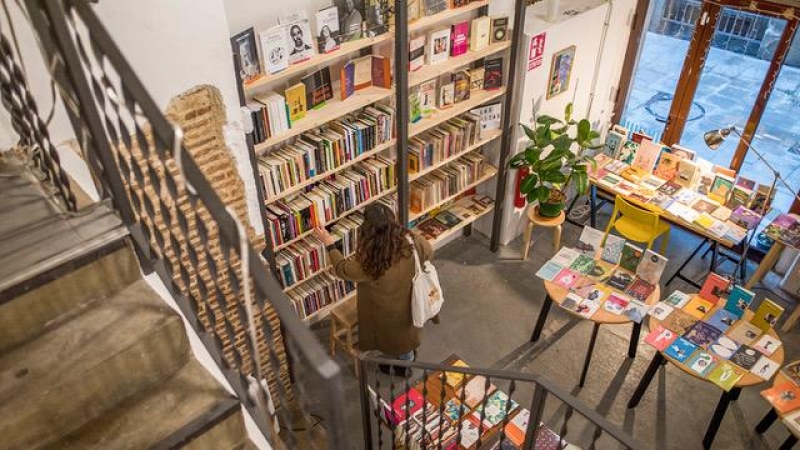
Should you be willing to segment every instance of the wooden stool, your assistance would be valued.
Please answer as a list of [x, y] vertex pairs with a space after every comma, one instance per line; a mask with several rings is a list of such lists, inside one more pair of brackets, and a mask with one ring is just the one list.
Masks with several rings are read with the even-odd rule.
[[560, 244], [562, 229], [562, 225], [565, 221], [566, 216], [563, 210], [558, 217], [553, 218], [543, 217], [538, 214], [538, 206], [528, 207], [527, 214], [529, 222], [526, 228], [524, 236], [523, 260], [527, 260], [529, 253], [531, 239], [534, 226], [553, 228], [553, 241], [554, 253], [560, 249]]
[[356, 329], [358, 325], [357, 310], [357, 302], [355, 297], [330, 310], [330, 350], [331, 356], [335, 356], [337, 345], [342, 346], [345, 351], [354, 359], [356, 377], [359, 377], [359, 367], [356, 354], [357, 350], [356, 347], [357, 343], [354, 337]]

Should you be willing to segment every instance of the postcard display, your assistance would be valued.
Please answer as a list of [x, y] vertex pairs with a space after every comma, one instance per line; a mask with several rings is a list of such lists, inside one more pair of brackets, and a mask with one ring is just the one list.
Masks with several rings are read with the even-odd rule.
[[[495, 200], [485, 195], [474, 195], [475, 187], [495, 176], [497, 168], [486, 162], [481, 152], [484, 145], [500, 138], [505, 52], [510, 46], [507, 17], [486, 17], [488, 1], [421, 1], [408, 11], [409, 65], [408, 100], [410, 118], [396, 117], [393, 48], [396, 32], [388, 26], [394, 20], [381, 12], [379, 2], [350, 2], [335, 0], [334, 4], [317, 11], [301, 11], [278, 18], [276, 26], [263, 30], [249, 29], [231, 38], [238, 57], [239, 77], [252, 123], [253, 157], [257, 166], [259, 189], [263, 195], [270, 263], [300, 317], [311, 322], [326, 316], [334, 304], [355, 295], [355, 284], [334, 278], [324, 245], [312, 235], [315, 226], [325, 226], [338, 241], [336, 245], [347, 256], [353, 255], [358, 244], [357, 230], [363, 221], [362, 208], [379, 201], [396, 210], [407, 208], [410, 226], [437, 244], [491, 211]], [[400, 151], [408, 153], [407, 180], [398, 180], [397, 157]], [[398, 183], [409, 184], [409, 205], [400, 205], [396, 197]], [[398, 121], [408, 125], [408, 143], [396, 143]]]

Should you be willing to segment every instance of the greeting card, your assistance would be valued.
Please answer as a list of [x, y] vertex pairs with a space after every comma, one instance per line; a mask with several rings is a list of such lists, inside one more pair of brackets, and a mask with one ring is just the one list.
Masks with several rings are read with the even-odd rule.
[[716, 356], [721, 359], [725, 359], [726, 360], [733, 356], [739, 346], [739, 344], [728, 337], [723, 335], [718, 338], [716, 342], [707, 348]]
[[715, 328], [707, 323], [702, 321], [697, 321], [683, 336], [688, 340], [701, 347], [705, 348], [713, 343], [722, 335], [722, 331]]
[[734, 324], [737, 318], [733, 313], [724, 309], [717, 309], [711, 317], [706, 320], [712, 326], [724, 332], [725, 331]]
[[621, 291], [625, 291], [634, 281], [635, 277], [632, 273], [628, 272], [623, 269], [617, 269], [608, 280], [607, 284], [612, 287]]
[[661, 325], [679, 334], [685, 333], [697, 320], [695, 317], [683, 311], [684, 310], [675, 309], [665, 320], [661, 322]]
[[659, 325], [654, 328], [645, 338], [645, 342], [659, 351], [663, 351], [678, 338], [678, 335], [674, 332]]
[[548, 261], [537, 271], [536, 276], [544, 280], [552, 281], [564, 267], [551, 261]]
[[748, 322], [742, 321], [740, 320], [735, 323], [735, 325], [726, 332], [729, 337], [739, 343], [745, 345], [752, 345], [756, 339], [760, 337], [762, 333], [761, 329]]
[[698, 351], [684, 364], [700, 376], [705, 377], [710, 373], [716, 362], [716, 358], [710, 354], [703, 351]]
[[730, 391], [740, 379], [744, 376], [745, 372], [744, 370], [731, 364], [726, 361], [720, 361], [711, 371], [708, 376], [708, 379], [713, 382], [726, 391]]
[[642, 279], [653, 285], [658, 284], [665, 269], [668, 259], [649, 249], [646, 249], [644, 255], [637, 268], [636, 273], [637, 276]]
[[575, 260], [580, 254], [578, 251], [568, 247], [563, 247], [549, 260], [564, 267], [569, 267]]
[[655, 286], [651, 284], [640, 278], [636, 278], [634, 282], [626, 289], [625, 293], [631, 297], [641, 302], [645, 302], [648, 298], [655, 290]]
[[604, 304], [604, 309], [609, 312], [613, 314], [621, 315], [624, 311], [630, 301], [630, 300], [621, 295], [617, 293], [610, 293]]
[[580, 278], [580, 274], [570, 269], [565, 268], [560, 271], [552, 281], [556, 284], [563, 287], [568, 289]]
[[665, 351], [665, 355], [679, 362], [685, 362], [697, 348], [695, 344], [681, 337], [679, 337], [669, 345]]
[[760, 338], [753, 344], [753, 348], [754, 348], [763, 354], [769, 356], [773, 354], [782, 344], [780, 340], [775, 337], [768, 334], [765, 334]]
[[579, 254], [570, 266], [571, 269], [584, 275], [589, 273], [594, 265], [594, 258], [588, 256], [584, 254]]
[[636, 323], [641, 323], [644, 318], [647, 314], [649, 307], [642, 302], [635, 300], [631, 300], [626, 307], [624, 311], [623, 315], [631, 320]]
[[767, 357], [762, 355], [750, 370], [753, 374], [765, 380], [770, 380], [779, 369], [780, 368], [780, 364]]
[[683, 308], [684, 311], [700, 320], [713, 309], [714, 305], [710, 302], [704, 299], [699, 296], [694, 296]]
[[610, 234], [606, 238], [602, 254], [600, 259], [615, 265], [620, 263], [621, 256], [627, 240], [614, 235]]
[[614, 270], [615, 266], [605, 261], [601, 260], [596, 260], [591, 270], [586, 274], [589, 278], [594, 280], [600, 283], [606, 283], [612, 274]]
[[593, 260], [597, 258], [602, 250], [602, 243], [604, 236], [603, 232], [589, 226], [584, 226], [579, 239], [577, 246], [576, 245], [577, 250], [592, 258]]
[[765, 390], [760, 393], [773, 407], [779, 414], [784, 414], [800, 408], [800, 388], [793, 383], [786, 382]]
[[657, 320], [662, 321], [664, 320], [673, 312], [674, 308], [670, 305], [664, 302], [660, 302], [655, 305], [649, 310], [649, 314]]
[[756, 350], [746, 345], [741, 345], [734, 353], [730, 358], [730, 362], [735, 364], [741, 367], [746, 370], [750, 370], [754, 366], [760, 355]]
[[663, 301], [675, 308], [682, 308], [694, 297], [690, 294], [685, 293], [679, 290], [675, 290]]
[[620, 267], [631, 272], [635, 273], [644, 254], [642, 249], [630, 243], [626, 242], [623, 248], [621, 258], [619, 263]]

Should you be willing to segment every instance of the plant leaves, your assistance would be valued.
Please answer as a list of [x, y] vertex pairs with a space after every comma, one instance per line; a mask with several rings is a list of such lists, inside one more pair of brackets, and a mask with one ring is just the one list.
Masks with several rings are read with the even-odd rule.
[[564, 116], [566, 122], [570, 122], [573, 111], [573, 102], [572, 104], [571, 102], [566, 105], [565, 110]]
[[575, 180], [578, 195], [584, 195], [588, 189], [588, 174], [585, 172], [575, 172]]
[[546, 201], [549, 197], [552, 189], [546, 186], [541, 185], [533, 192], [536, 194], [536, 198], [541, 202], [542, 202]]
[[529, 146], [524, 152], [524, 158], [529, 165], [534, 165], [539, 162], [542, 151], [542, 149], [535, 146]]
[[538, 187], [537, 190], [535, 190], [527, 195], [526, 198], [529, 203], [532, 203], [538, 200]]
[[546, 115], [542, 115], [537, 118], [537, 123], [541, 124], [542, 125], [551, 125], [557, 123], [562, 123], [562, 121], [552, 116]]
[[534, 130], [533, 130], [524, 124], [521, 124], [522, 127], [527, 137], [535, 142], [536, 140], [536, 136]]
[[520, 186], [520, 190], [523, 194], [527, 194], [534, 190], [534, 189], [538, 183], [538, 176], [535, 174], [528, 174], [523, 180]]
[[579, 142], [583, 142], [588, 140], [589, 134], [591, 130], [591, 125], [589, 121], [585, 119], [583, 119], [578, 122], [577, 131], [577, 136], [576, 140]]
[[562, 183], [566, 181], [566, 176], [559, 170], [552, 170], [541, 174], [542, 180], [553, 183]]

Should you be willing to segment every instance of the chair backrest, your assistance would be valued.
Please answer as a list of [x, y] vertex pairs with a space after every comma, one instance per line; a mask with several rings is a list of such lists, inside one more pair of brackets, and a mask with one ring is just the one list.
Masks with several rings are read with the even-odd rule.
[[[657, 229], [659, 223], [660, 217], [658, 213], [641, 208], [630, 202], [621, 196], [617, 195], [615, 198], [615, 211], [626, 217], [630, 220], [641, 223], [643, 227], [647, 228], [653, 231]], [[612, 220], [616, 220], [616, 216], [612, 216]]]

